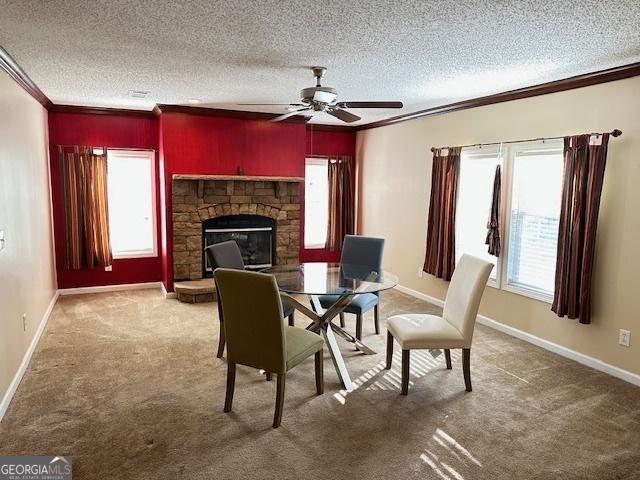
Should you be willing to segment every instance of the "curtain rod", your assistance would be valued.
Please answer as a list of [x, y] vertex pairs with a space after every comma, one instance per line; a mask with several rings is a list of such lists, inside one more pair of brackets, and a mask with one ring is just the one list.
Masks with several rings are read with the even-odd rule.
[[[505, 141], [501, 142], [479, 143], [459, 146], [462, 148], [465, 148], [477, 146], [481, 147], [483, 146], [487, 146], [505, 144], [520, 143], [538, 141], [564, 139], [564, 136], [558, 136], [554, 137], [544, 137], [521, 140]], [[622, 131], [618, 129], [615, 129], [609, 134], [614, 137], [618, 137], [622, 135]], [[591, 136], [599, 136], [603, 133], [594, 132], [589, 134]], [[447, 149], [452, 148], [448, 146], [446, 147], [439, 147], [439, 149]], [[434, 147], [431, 147], [431, 152], [433, 152], [438, 148]]]
[[58, 144], [54, 144], [55, 147], [69, 148], [76, 147], [100, 148], [108, 150], [112, 150], [135, 151], [151, 151], [155, 152], [157, 150], [153, 148], [122, 148], [98, 146], [84, 145], [76, 145]]

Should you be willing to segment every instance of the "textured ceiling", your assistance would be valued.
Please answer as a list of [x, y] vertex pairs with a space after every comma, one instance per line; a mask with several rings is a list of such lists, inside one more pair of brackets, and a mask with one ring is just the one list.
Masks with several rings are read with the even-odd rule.
[[[156, 103], [185, 104], [189, 98], [201, 98], [203, 106], [284, 113], [283, 107], [238, 107], [237, 102], [296, 102], [300, 88], [313, 85], [313, 77], [305, 67], [318, 64], [329, 67], [323, 84], [338, 88], [339, 100], [401, 100], [406, 104], [403, 110], [354, 110], [366, 123], [403, 113], [640, 61], [640, 0], [569, 1], [549, 0], [509, 1], [375, 1], [195, 1], [142, 1], [134, 0], [84, 1], [0, 0], [0, 44], [10, 53], [54, 103], [149, 109]], [[150, 90], [147, 99], [129, 98], [129, 90]], [[322, 113], [312, 120], [318, 123], [341, 123]]]

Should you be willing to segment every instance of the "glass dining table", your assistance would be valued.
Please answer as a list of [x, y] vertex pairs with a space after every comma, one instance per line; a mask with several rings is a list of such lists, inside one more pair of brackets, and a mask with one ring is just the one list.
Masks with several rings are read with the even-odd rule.
[[[344, 311], [354, 296], [365, 293], [377, 293], [397, 286], [398, 278], [394, 274], [366, 266], [349, 264], [315, 262], [290, 265], [279, 265], [262, 270], [262, 272], [272, 274], [276, 279], [282, 298], [287, 300], [291, 305], [313, 321], [307, 328], [323, 336], [339, 378], [345, 389], [352, 390], [352, 382], [336, 340], [336, 334], [353, 345], [364, 354], [376, 354], [373, 350], [342, 328], [332, 323], [333, 319]], [[332, 295], [336, 300], [327, 310], [323, 308], [320, 302], [321, 295]], [[310, 308], [293, 295], [307, 295], [311, 303]]]

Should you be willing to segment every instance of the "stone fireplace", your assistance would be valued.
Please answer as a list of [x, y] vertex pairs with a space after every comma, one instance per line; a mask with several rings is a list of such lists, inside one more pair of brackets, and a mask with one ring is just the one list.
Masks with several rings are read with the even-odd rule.
[[[299, 183], [304, 180], [299, 178], [187, 175], [174, 175], [172, 190], [173, 247], [174, 281], [199, 279], [208, 276], [208, 266], [203, 254], [205, 243], [236, 239], [248, 263], [255, 259], [255, 269], [263, 265], [266, 237], [261, 233], [271, 224], [271, 264], [297, 263], [299, 259], [300, 237], [300, 204]], [[260, 254], [256, 253], [258, 248], [263, 249]]]

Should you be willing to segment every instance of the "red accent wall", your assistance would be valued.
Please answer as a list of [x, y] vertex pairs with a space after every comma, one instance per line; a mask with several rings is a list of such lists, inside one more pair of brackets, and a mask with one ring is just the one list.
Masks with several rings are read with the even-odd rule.
[[307, 155], [348, 155], [355, 156], [356, 148], [356, 135], [355, 131], [315, 131], [311, 125], [307, 127], [306, 136], [306, 151]]
[[[147, 282], [162, 280], [168, 291], [173, 291], [173, 279], [171, 195], [172, 178], [174, 174], [236, 174], [239, 166], [246, 175], [303, 177], [305, 155], [355, 155], [355, 132], [337, 132], [315, 131], [301, 123], [274, 123], [262, 121], [175, 113], [164, 113], [159, 119], [123, 116], [68, 113], [50, 113], [49, 118], [49, 136], [51, 148], [51, 179], [58, 286], [62, 288]], [[63, 213], [57, 148], [57, 144], [101, 146], [115, 148], [132, 148], [153, 149], [157, 151], [157, 197], [159, 257], [150, 258], [114, 260], [112, 273], [101, 269], [70, 271], [64, 269], [64, 240]], [[301, 261], [339, 261], [340, 252], [329, 252], [322, 249], [304, 250], [304, 215], [301, 222]], [[304, 184], [301, 192], [302, 214], [304, 211]]]
[[219, 174], [232, 175], [237, 174], [238, 167], [242, 168], [245, 175], [279, 176], [304, 177], [305, 141], [305, 123], [273, 123], [264, 121], [194, 115], [179, 113], [167, 113], [160, 116], [160, 167], [164, 174], [164, 184], [161, 190], [161, 199], [166, 212], [162, 235], [162, 277], [167, 291], [173, 290], [173, 281], [171, 192], [173, 174]]
[[[355, 169], [356, 133], [353, 131], [339, 132], [327, 131], [315, 131], [311, 125], [308, 125], [306, 133], [306, 154], [310, 156], [324, 156], [347, 155], [353, 156], [352, 171], [354, 175], [352, 188], [355, 188]], [[340, 262], [341, 251], [332, 251], [324, 249], [304, 249], [304, 215], [302, 215], [301, 228], [301, 232], [300, 236], [301, 240], [300, 260], [303, 262], [318, 262], [322, 261], [331, 262]], [[302, 213], [304, 213], [304, 187], [301, 194], [302, 201]]]
[[[114, 260], [111, 273], [101, 268], [86, 270], [64, 270], [64, 231], [58, 150], [55, 145], [83, 145], [122, 148], [158, 149], [158, 119], [121, 116], [67, 113], [50, 113], [48, 118], [49, 131], [53, 219], [55, 242], [58, 288], [66, 288], [160, 281], [162, 272], [160, 257], [148, 258]], [[159, 185], [159, 169], [156, 168], [156, 184]], [[156, 211], [160, 211], [159, 195]]]

